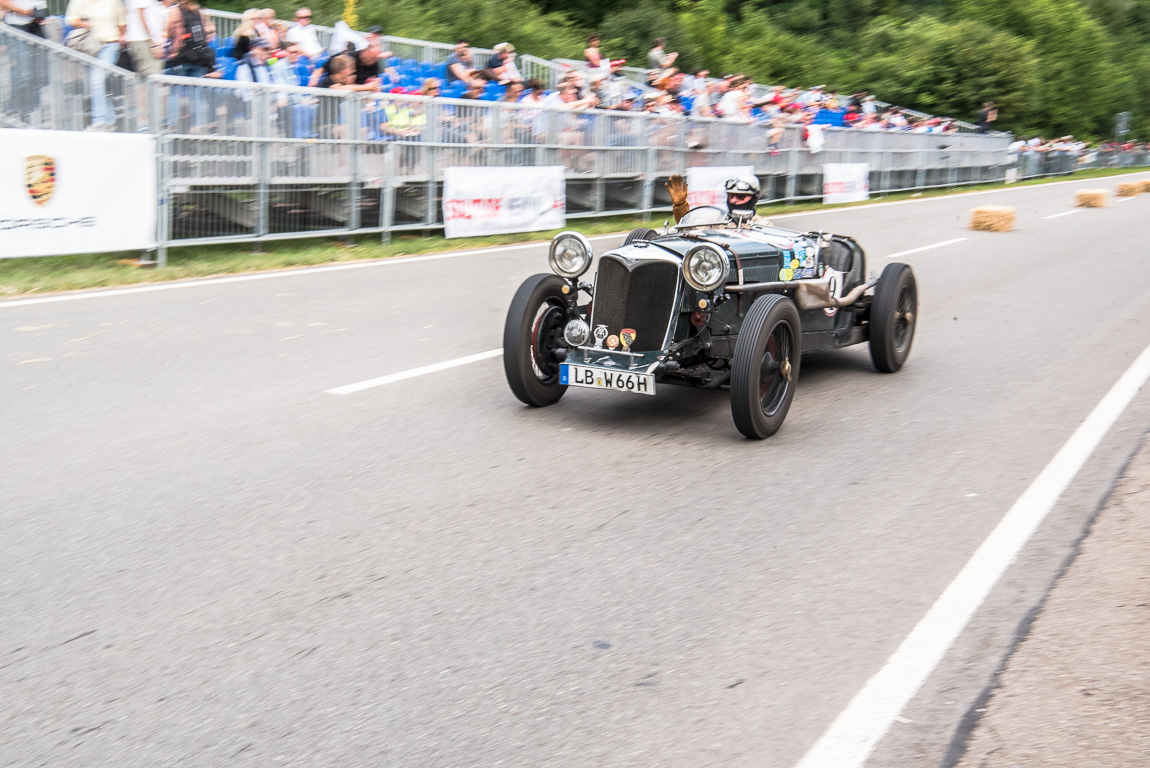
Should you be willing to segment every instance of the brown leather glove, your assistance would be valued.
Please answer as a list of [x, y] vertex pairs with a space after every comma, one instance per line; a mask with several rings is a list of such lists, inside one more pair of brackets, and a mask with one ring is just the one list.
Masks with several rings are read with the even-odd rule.
[[678, 174], [674, 174], [667, 181], [665, 185], [673, 205], [673, 214], [677, 224], [689, 209], [687, 198], [688, 189], [687, 184], [683, 176]]

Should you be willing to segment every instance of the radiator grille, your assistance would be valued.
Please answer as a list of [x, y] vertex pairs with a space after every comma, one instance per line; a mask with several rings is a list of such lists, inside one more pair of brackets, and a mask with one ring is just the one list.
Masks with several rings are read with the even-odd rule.
[[592, 326], [606, 325], [610, 334], [617, 334], [624, 328], [635, 329], [637, 337], [631, 349], [638, 352], [660, 350], [670, 322], [680, 275], [679, 265], [664, 261], [651, 261], [638, 264], [629, 270], [620, 262], [608, 255], [600, 260], [595, 290]]
[[761, 282], [771, 282], [779, 280], [779, 267], [776, 265], [769, 265], [760, 264], [744, 268], [744, 279], [746, 283]]

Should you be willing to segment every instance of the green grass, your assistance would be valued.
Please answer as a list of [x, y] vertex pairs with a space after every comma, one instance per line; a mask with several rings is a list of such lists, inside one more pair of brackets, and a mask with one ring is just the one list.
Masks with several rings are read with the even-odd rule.
[[[202, 246], [172, 249], [166, 269], [146, 269], [118, 262], [139, 257], [137, 253], [85, 255], [0, 260], [0, 298], [69, 290], [114, 286], [385, 258], [449, 250], [470, 249], [549, 240], [557, 230], [449, 240], [438, 234], [425, 237], [414, 234], [396, 235], [390, 244], [381, 245], [377, 236], [359, 236], [354, 247], [341, 246], [331, 238], [268, 242], [257, 252], [252, 245]], [[646, 219], [621, 216], [571, 221], [567, 228], [591, 235], [623, 232], [640, 225], [661, 226], [667, 214]], [[1143, 167], [1130, 169], [1090, 169], [1068, 176], [1019, 182], [1016, 186], [1029, 186], [1057, 181], [1086, 179], [1146, 171]], [[1000, 188], [999, 183], [916, 193], [902, 193], [873, 198], [869, 203], [941, 196], [963, 192]], [[762, 206], [759, 211], [766, 216], [820, 209], [832, 209], [864, 205], [868, 203], [829, 206], [813, 203]]]

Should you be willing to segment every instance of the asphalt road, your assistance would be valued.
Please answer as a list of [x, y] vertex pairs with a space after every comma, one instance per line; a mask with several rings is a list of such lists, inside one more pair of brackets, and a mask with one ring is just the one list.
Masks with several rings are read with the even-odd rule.
[[[793, 766], [893, 652], [1012, 504], [1150, 340], [1150, 284], [1145, 241], [1150, 195], [1068, 215], [1076, 188], [1117, 186], [1107, 179], [780, 218], [779, 224], [855, 234], [878, 271], [891, 255], [959, 238], [966, 240], [906, 255], [920, 282], [920, 323], [911, 359], [899, 375], [875, 374], [864, 347], [805, 358], [798, 393], [783, 431], [769, 441], [747, 442], [733, 429], [727, 394], [662, 387], [655, 398], [572, 390], [552, 409], [528, 410], [510, 395], [497, 357], [340, 396], [326, 390], [498, 348], [509, 298], [525, 276], [547, 270], [543, 246], [125, 292], [57, 302], [0, 301], [0, 764], [16, 766]], [[1136, 398], [870, 760], [870, 766], [924, 766], [944, 761], [956, 731], [1150, 418], [1150, 393]], [[1018, 207], [1018, 228], [1008, 235], [966, 231], [969, 208], [994, 202]]]

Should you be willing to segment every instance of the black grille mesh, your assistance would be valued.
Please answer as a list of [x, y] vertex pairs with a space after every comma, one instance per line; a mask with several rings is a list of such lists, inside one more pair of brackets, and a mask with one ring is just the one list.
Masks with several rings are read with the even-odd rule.
[[593, 309], [593, 326], [606, 325], [610, 334], [618, 335], [624, 327], [636, 330], [637, 338], [631, 349], [638, 352], [660, 350], [670, 322], [680, 271], [679, 266], [669, 262], [655, 261], [638, 264], [630, 271], [618, 261], [610, 257], [603, 257], [599, 263]]
[[779, 280], [779, 267], [776, 265], [767, 265], [760, 264], [744, 268], [744, 279], [746, 283], [759, 282], [771, 282]]

